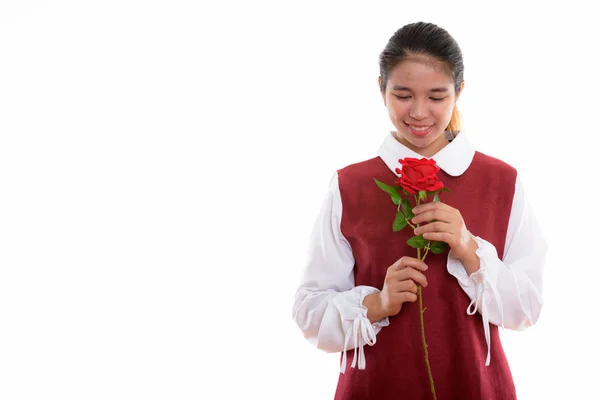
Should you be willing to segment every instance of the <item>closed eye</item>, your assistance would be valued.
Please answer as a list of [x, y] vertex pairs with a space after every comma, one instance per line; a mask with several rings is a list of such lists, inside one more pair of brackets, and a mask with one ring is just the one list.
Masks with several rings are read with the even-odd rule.
[[[405, 96], [393, 95], [398, 99], [404, 101], [408, 100], [413, 96]], [[440, 97], [442, 98], [434, 97], [430, 97], [430, 100], [437, 102], [443, 101], [447, 97]]]

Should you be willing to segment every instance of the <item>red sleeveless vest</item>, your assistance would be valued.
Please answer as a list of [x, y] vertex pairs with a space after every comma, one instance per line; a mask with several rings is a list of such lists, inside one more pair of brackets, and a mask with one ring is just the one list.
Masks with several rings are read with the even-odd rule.
[[[516, 400], [515, 386], [500, 339], [497, 326], [491, 324], [491, 361], [489, 366], [485, 366], [487, 350], [481, 315], [466, 315], [470, 300], [457, 281], [446, 269], [448, 253], [436, 255], [429, 252], [425, 261], [429, 268], [426, 272], [428, 286], [423, 289], [424, 321], [430, 361], [438, 400]], [[404, 242], [414, 235], [410, 226], [396, 233], [391, 230], [397, 209], [388, 195], [376, 186], [374, 178], [392, 186], [398, 177], [378, 157], [348, 166], [338, 171], [342, 208], [341, 231], [351, 245], [355, 261], [355, 286], [366, 285], [382, 289], [387, 268], [402, 256], [416, 257], [417, 251]], [[374, 346], [365, 346], [366, 370], [346, 367], [346, 374], [340, 374], [335, 400], [362, 400], [366, 399], [387, 400], [428, 400], [432, 398], [422, 345], [418, 302], [404, 304], [399, 314], [389, 318], [390, 325], [382, 329]], [[450, 191], [440, 193], [440, 201], [460, 210], [469, 232], [493, 244], [502, 258], [515, 187], [516, 170], [507, 163], [475, 151], [474, 159], [468, 169], [460, 176], [450, 176], [440, 169], [438, 176]]]

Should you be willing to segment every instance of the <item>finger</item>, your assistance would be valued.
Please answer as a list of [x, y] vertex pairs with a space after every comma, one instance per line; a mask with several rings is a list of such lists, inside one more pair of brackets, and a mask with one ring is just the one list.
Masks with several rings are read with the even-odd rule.
[[429, 203], [424, 203], [414, 207], [412, 211], [414, 215], [419, 214], [424, 212], [438, 209], [442, 210], [451, 211], [456, 211], [458, 210], [452, 207], [447, 204], [440, 202], [427, 202]]
[[427, 284], [427, 279], [425, 275], [419, 271], [415, 269], [408, 267], [398, 272], [397, 279], [403, 281], [411, 279], [416, 283], [426, 287], [428, 283]]
[[453, 236], [451, 233], [447, 232], [428, 232], [423, 234], [423, 238], [432, 241], [438, 241], [445, 242], [449, 244], [453, 243]]
[[415, 302], [418, 298], [416, 294], [409, 292], [402, 292], [400, 293], [395, 293], [391, 295], [392, 301], [395, 302]]
[[417, 294], [418, 292], [418, 287], [416, 283], [411, 279], [407, 279], [405, 280], [399, 281], [392, 284], [388, 286], [391, 293], [411, 292], [412, 293]]
[[451, 233], [452, 231], [453, 224], [445, 222], [438, 221], [429, 223], [416, 228], [413, 233], [418, 236], [428, 232], [446, 232]]
[[431, 210], [427, 210], [420, 213], [414, 217], [411, 221], [414, 224], [436, 220], [450, 223], [450, 222], [454, 221], [456, 217], [456, 213], [453, 211], [442, 209], [435, 209]]
[[418, 292], [418, 285], [411, 279], [401, 282], [402, 284], [399, 286], [403, 287], [404, 290], [402, 291], [408, 292], [412, 292], [410, 293], [417, 294]]
[[414, 268], [418, 270], [424, 271], [428, 269], [428, 266], [422, 261], [416, 258], [412, 257], [404, 256], [399, 259], [387, 269], [390, 272], [398, 271], [410, 267]]

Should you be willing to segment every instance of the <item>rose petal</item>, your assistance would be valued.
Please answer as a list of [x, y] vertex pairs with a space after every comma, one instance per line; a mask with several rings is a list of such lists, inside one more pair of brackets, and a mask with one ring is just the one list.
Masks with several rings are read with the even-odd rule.
[[410, 183], [405, 181], [402, 177], [395, 182], [399, 185], [404, 189], [410, 193], [412, 194], [416, 194], [416, 193], [412, 188]]
[[405, 166], [401, 169], [403, 174], [410, 182], [415, 182], [421, 178], [422, 178], [422, 174], [419, 171], [419, 170], [409, 166]]
[[443, 182], [439, 181], [435, 182], [433, 182], [428, 188], [427, 190], [431, 191], [435, 191], [443, 188], [444, 186]]

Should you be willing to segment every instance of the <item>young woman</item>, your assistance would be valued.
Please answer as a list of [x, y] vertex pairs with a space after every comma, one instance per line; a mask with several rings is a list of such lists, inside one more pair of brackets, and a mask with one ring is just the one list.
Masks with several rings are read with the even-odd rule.
[[[525, 329], [537, 322], [542, 306], [542, 272], [547, 246], [526, 198], [517, 171], [504, 162], [474, 150], [460, 127], [456, 103], [464, 87], [462, 54], [457, 42], [443, 29], [430, 23], [417, 23], [403, 26], [392, 36], [380, 57], [380, 90], [395, 130], [385, 137], [376, 157], [339, 169], [333, 178], [312, 234], [305, 274], [296, 294], [293, 316], [306, 338], [325, 352], [342, 352], [341, 369], [335, 399], [432, 399], [432, 394], [422, 341], [417, 287], [422, 286], [425, 332], [427, 339], [430, 367], [437, 397], [444, 400], [457, 399], [507, 400], [516, 398], [515, 387], [498, 332], [498, 326], [515, 330]], [[440, 194], [440, 202], [428, 202], [415, 208], [412, 224], [420, 227], [393, 232], [391, 226], [397, 211], [389, 196], [374, 183], [375, 179], [392, 185], [398, 178], [399, 158], [433, 159], [439, 168], [438, 177], [450, 191]], [[429, 240], [447, 242], [450, 250], [440, 254], [428, 254], [425, 262], [418, 260], [416, 251], [405, 242], [416, 234]], [[346, 366], [346, 353], [354, 348], [353, 364]]]

